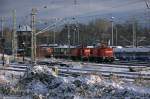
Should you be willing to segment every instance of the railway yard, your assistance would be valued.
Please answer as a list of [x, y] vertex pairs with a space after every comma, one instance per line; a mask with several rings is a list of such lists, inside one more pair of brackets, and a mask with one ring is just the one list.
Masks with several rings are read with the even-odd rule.
[[0, 0], [0, 99], [150, 99], [150, 0]]

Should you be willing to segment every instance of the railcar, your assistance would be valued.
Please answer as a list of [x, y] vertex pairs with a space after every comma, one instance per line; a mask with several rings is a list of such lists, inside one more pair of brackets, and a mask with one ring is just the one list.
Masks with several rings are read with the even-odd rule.
[[48, 58], [52, 56], [53, 52], [53, 48], [43, 47], [38, 47], [37, 50], [37, 57], [44, 57]]
[[137, 47], [138, 48], [114, 48], [115, 57], [120, 60], [131, 61], [131, 60], [144, 61], [150, 61], [150, 48], [146, 48], [146, 47], [141, 48]]
[[70, 55], [72, 60], [81, 60], [81, 53], [82, 49], [80, 48], [73, 48], [71, 51]]

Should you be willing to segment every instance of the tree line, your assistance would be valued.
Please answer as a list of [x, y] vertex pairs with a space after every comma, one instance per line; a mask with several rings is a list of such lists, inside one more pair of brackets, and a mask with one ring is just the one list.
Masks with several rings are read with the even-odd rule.
[[[55, 30], [55, 43], [63, 45], [68, 44], [68, 29], [69, 27], [70, 40], [70, 44], [73, 45], [82, 45], [80, 44], [87, 45], [92, 45], [103, 42], [108, 43], [112, 42], [111, 41], [112, 31], [112, 22], [111, 24], [110, 20], [104, 19], [95, 19], [97, 20], [93, 20], [88, 23], [84, 24], [85, 23], [71, 24], [65, 24], [61, 27], [57, 27]], [[139, 21], [139, 20], [128, 19], [127, 21], [123, 22], [114, 22], [114, 30], [113, 28], [114, 36], [114, 45], [117, 46], [132, 46], [133, 44], [133, 25], [135, 26], [134, 30], [136, 34], [136, 46], [146, 46], [150, 45], [150, 25], [142, 24]], [[46, 32], [37, 36], [37, 44], [53, 44], [54, 42], [54, 31], [46, 31]], [[12, 30], [9, 28], [4, 28], [4, 32], [5, 44], [7, 48], [11, 48], [12, 40]], [[78, 32], [79, 34], [79, 38], [78, 37]], [[78, 38], [79, 40], [79, 42], [78, 43]]]
[[[65, 24], [62, 28], [61, 26], [61, 30], [55, 32], [55, 39], [57, 44], [63, 44], [61, 45], [68, 44], [68, 28], [69, 26], [70, 41], [72, 46], [73, 45], [78, 45], [78, 31], [79, 33], [79, 44], [90, 45], [103, 42], [108, 43], [112, 42], [111, 41], [112, 35], [112, 22], [106, 19], [98, 19], [91, 21], [87, 24], [80, 23], [76, 24]], [[124, 22], [114, 22], [113, 30], [114, 36], [114, 46], [132, 46], [133, 44], [133, 31], [135, 31], [135, 37], [136, 45], [134, 46], [146, 46], [150, 44], [150, 27], [149, 25], [140, 23], [138, 20], [130, 19]], [[47, 43], [49, 44], [54, 42], [54, 32], [52, 31], [48, 31], [43, 34], [39, 36], [38, 37], [39, 41], [38, 43], [40, 44]], [[134, 29], [133, 27], [134, 25]]]

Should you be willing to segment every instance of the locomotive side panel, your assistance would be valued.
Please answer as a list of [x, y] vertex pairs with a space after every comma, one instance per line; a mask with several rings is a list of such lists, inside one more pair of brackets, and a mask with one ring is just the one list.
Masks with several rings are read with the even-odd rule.
[[111, 48], [101, 48], [100, 50], [99, 48], [98, 55], [98, 56], [107, 57], [113, 57], [113, 49]]
[[83, 58], [89, 58], [89, 57], [91, 54], [91, 49], [89, 48], [83, 48], [82, 50], [82, 54], [81, 52]]
[[99, 49], [98, 53], [99, 51], [98, 56], [101, 57], [104, 62], [113, 62], [114, 61], [113, 48], [103, 48]]
[[71, 59], [76, 60], [80, 60], [81, 56], [81, 49], [79, 48], [75, 48], [71, 50]]
[[96, 62], [111, 62], [115, 59], [112, 58], [114, 57], [113, 54], [113, 49], [111, 48], [95, 48], [94, 47], [93, 52], [91, 56], [91, 60], [93, 61], [94, 60]]

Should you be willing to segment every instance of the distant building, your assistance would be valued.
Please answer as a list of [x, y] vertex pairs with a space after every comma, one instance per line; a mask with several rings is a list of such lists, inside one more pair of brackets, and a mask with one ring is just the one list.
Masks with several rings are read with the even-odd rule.
[[26, 48], [32, 47], [31, 46], [31, 27], [27, 25], [21, 25], [23, 26], [19, 26], [17, 30], [18, 44], [18, 48], [21, 49], [23, 48], [23, 44], [22, 46], [23, 42]]

